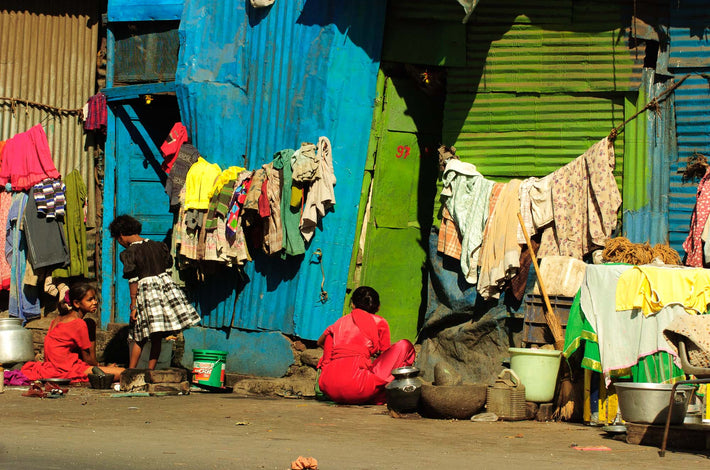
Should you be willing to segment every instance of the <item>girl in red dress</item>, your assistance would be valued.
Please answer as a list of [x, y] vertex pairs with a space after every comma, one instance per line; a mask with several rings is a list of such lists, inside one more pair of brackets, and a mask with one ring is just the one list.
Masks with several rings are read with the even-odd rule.
[[98, 305], [95, 288], [88, 283], [76, 283], [70, 288], [64, 300], [59, 303], [58, 309], [60, 314], [51, 324], [44, 341], [44, 362], [28, 362], [23, 366], [22, 371], [30, 380], [35, 380], [53, 378], [63, 378], [78, 382], [86, 382], [94, 367], [100, 368], [104, 373], [113, 375], [115, 381], [120, 380], [120, 374], [125, 369], [115, 366], [99, 366], [95, 353], [95, 343], [90, 338], [95, 338], [95, 323], [89, 319], [84, 319], [85, 314], [95, 312]]
[[318, 365], [321, 372], [318, 383], [321, 390], [333, 401], [346, 404], [385, 403], [385, 386], [395, 378], [390, 373], [395, 368], [412, 365], [416, 355], [412, 343], [405, 338], [390, 346], [390, 331], [387, 321], [376, 314], [380, 305], [378, 293], [372, 287], [362, 286], [354, 290], [351, 300], [352, 311], [327, 328], [317, 342], [323, 347], [324, 353]]

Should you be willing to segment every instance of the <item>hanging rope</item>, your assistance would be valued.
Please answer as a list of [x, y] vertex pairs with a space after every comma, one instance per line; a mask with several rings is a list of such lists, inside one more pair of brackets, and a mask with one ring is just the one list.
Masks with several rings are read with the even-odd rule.
[[620, 125], [610, 131], [608, 138], [610, 141], [614, 141], [620, 132], [622, 132], [626, 124], [638, 117], [641, 114], [647, 110], [651, 109], [655, 112], [658, 112], [659, 108], [659, 102], [664, 100], [667, 96], [682, 84], [691, 74], [687, 74], [658, 96], [653, 99], [649, 102], [641, 109], [632, 116], [626, 120]]
[[57, 107], [41, 103], [28, 100], [5, 97], [0, 97], [0, 101], [9, 102], [12, 114], [14, 115], [18, 105], [23, 105], [26, 107], [32, 107], [51, 113], [65, 116], [68, 115], [75, 115], [82, 116], [82, 108], [74, 109]]

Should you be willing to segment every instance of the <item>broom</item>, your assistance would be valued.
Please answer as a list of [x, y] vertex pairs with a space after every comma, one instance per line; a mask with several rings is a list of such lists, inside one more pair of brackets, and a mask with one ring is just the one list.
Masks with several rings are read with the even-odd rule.
[[[528, 247], [534, 269], [538, 280], [538, 284], [546, 306], [545, 317], [546, 322], [553, 336], [555, 349], [561, 351], [564, 349], [564, 335], [562, 327], [557, 316], [553, 310], [546, 291], [534, 249], [533, 249], [530, 237], [527, 231], [521, 214], [519, 212], [517, 216]], [[563, 361], [563, 376], [560, 382], [560, 390], [558, 398], [558, 406], [553, 416], [558, 419], [567, 420], [571, 418], [574, 412], [574, 388], [570, 378], [570, 374], [565, 361]]]

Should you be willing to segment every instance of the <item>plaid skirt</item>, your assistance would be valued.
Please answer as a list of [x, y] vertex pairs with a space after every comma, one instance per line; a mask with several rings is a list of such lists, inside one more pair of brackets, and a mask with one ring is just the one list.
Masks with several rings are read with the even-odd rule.
[[131, 340], [140, 341], [148, 338], [151, 334], [161, 332], [178, 332], [200, 322], [200, 316], [190, 303], [182, 290], [173, 280], [170, 273], [166, 272], [155, 276], [146, 277], [138, 281], [136, 301], [137, 313], [136, 321], [132, 326], [129, 336]]

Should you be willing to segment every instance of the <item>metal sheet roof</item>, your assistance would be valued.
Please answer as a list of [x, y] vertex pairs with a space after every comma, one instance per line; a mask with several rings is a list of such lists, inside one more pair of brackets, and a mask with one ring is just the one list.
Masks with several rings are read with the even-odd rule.
[[[207, 159], [225, 166], [234, 164], [255, 168], [270, 161], [274, 152], [286, 148], [297, 148], [303, 140], [314, 142], [322, 135], [328, 136], [333, 144], [337, 204], [334, 212], [326, 215], [304, 258], [284, 259], [259, 256], [245, 268], [249, 278], [235, 305], [233, 294], [236, 280], [232, 278], [207, 286], [199, 293], [204, 324], [213, 327], [229, 325], [234, 315], [234, 326], [255, 330], [276, 330], [310, 339], [316, 339], [342, 312], [374, 102], [376, 81], [383, 32], [385, 2], [370, 0], [357, 2], [319, 1], [281, 1], [266, 9], [254, 10], [244, 1], [200, 0], [186, 3], [180, 28], [181, 48], [177, 77], [177, 91], [184, 123], [189, 128], [193, 142]], [[319, 303], [321, 283], [330, 300]], [[318, 248], [322, 253], [322, 264], [314, 254]]]

